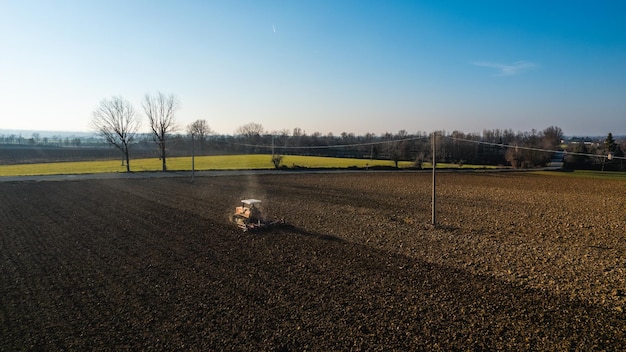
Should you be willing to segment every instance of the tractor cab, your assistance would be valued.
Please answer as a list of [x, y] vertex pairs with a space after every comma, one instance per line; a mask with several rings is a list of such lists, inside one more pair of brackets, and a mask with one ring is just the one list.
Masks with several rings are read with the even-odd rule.
[[250, 221], [258, 222], [257, 221], [261, 220], [261, 214], [260, 205], [262, 202], [261, 200], [253, 199], [245, 199], [241, 200], [242, 206], [236, 207], [234, 216], [238, 216], [238, 217], [247, 219]]
[[284, 224], [284, 220], [267, 220], [262, 214], [260, 206], [263, 201], [256, 199], [245, 199], [241, 201], [241, 206], [236, 207], [231, 219], [236, 225], [244, 231], [257, 230], [272, 227], [280, 224]]

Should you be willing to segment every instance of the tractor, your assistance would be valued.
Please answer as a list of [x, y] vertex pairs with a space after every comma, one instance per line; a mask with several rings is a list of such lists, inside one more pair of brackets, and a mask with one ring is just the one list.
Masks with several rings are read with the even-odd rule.
[[235, 208], [235, 211], [230, 220], [245, 232], [266, 229], [277, 225], [284, 224], [284, 220], [268, 220], [262, 215], [260, 205], [262, 200], [252, 199], [241, 200], [242, 205]]

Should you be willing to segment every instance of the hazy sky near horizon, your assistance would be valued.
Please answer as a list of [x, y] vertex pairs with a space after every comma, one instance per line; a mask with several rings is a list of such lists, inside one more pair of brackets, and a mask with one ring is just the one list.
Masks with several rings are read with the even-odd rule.
[[142, 118], [142, 132], [149, 129], [140, 104], [146, 93], [175, 93], [182, 105], [176, 116], [181, 129], [196, 119], [205, 119], [218, 134], [233, 134], [237, 127], [250, 122], [261, 123], [267, 131], [300, 128], [308, 133], [391, 133], [442, 130], [480, 133], [484, 129], [541, 130], [552, 125], [561, 127], [566, 135], [626, 134], [626, 1], [500, 1], [455, 1], [437, 0], [415, 1], [341, 0], [251, 1], [65, 0], [0, 0], [0, 129], [17, 129], [65, 131], [89, 131], [92, 114], [102, 99], [121, 96], [131, 101]]

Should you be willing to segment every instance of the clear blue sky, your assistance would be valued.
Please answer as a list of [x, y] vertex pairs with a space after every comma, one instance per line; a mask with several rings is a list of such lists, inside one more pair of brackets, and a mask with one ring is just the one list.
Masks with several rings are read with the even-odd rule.
[[206, 119], [217, 133], [233, 134], [236, 128], [250, 122], [261, 123], [267, 131], [300, 128], [308, 133], [351, 132], [356, 134], [407, 131], [458, 130], [468, 133], [497, 128], [518, 131], [541, 130], [553, 124], [562, 128], [566, 135], [587, 135], [626, 134], [626, 1], [478, 1], [366, 1], [360, 0], [228, 1], [84, 0], [68, 1], [0, 0], [0, 129], [29, 129], [64, 131], [88, 131], [92, 113], [102, 99], [118, 95], [130, 100], [140, 114], [143, 95], [159, 91], [176, 95], [183, 104], [176, 117], [181, 128], [197, 119]]

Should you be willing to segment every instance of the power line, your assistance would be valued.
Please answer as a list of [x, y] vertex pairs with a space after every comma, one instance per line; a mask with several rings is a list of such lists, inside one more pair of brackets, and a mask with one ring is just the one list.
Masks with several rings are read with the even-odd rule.
[[[268, 150], [272, 148], [277, 149], [303, 150], [324, 149], [335, 149], [361, 147], [388, 144], [426, 139], [430, 138], [430, 136], [418, 136], [406, 138], [381, 141], [331, 145], [305, 146], [288, 146], [256, 144], [240, 143], [222, 141], [225, 143], [236, 146], [259, 148]], [[561, 153], [564, 155], [569, 155], [590, 157], [603, 158], [608, 158], [608, 155], [587, 153], [571, 152], [563, 150], [555, 150], [523, 146], [512, 144], [497, 143], [474, 140], [451, 136], [440, 136], [444, 138], [449, 138], [453, 140], [471, 143], [485, 145], [510, 149], [510, 148], [549, 153]], [[619, 159], [626, 160], [626, 157], [623, 157], [612, 155], [611, 159]]]
[[[369, 146], [384, 144], [388, 144], [406, 141], [410, 141], [429, 138], [424, 136], [418, 136], [409, 138], [388, 140], [384, 141], [370, 142], [357, 143], [349, 144], [325, 145], [313, 146], [284, 146], [274, 145], [273, 147], [277, 149], [328, 149]], [[266, 149], [271, 149], [273, 145], [257, 144], [238, 143], [232, 142], [224, 142], [222, 143], [227, 143], [232, 145], [239, 146], [259, 148]]]
[[[599, 154], [582, 153], [574, 152], [570, 152], [563, 150], [554, 150], [538, 148], [507, 144], [486, 142], [466, 139], [455, 137], [449, 137], [455, 140], [457, 140], [471, 143], [488, 145], [500, 147], [505, 148], [512, 148], [526, 150], [536, 151], [550, 153], [561, 153], [565, 155], [573, 155], [590, 157], [607, 158], [607, 155]], [[626, 157], [622, 157], [611, 155], [612, 159], [621, 159], [626, 160]]]

